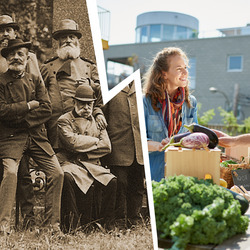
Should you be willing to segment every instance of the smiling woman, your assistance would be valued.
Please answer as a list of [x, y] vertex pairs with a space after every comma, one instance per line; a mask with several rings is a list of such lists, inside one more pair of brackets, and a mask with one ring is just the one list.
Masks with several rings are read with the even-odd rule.
[[188, 59], [185, 53], [181, 49], [173, 47], [163, 49], [157, 54], [152, 65], [149, 69], [144, 80], [145, 80], [144, 91], [144, 99], [143, 99], [145, 115], [149, 155], [151, 175], [152, 180], [159, 181], [164, 177], [164, 168], [165, 164], [164, 159], [164, 152], [161, 151], [164, 145], [168, 143], [170, 137], [178, 133], [186, 132], [185, 126], [194, 122], [197, 123], [197, 103], [195, 97], [189, 94], [188, 65]]

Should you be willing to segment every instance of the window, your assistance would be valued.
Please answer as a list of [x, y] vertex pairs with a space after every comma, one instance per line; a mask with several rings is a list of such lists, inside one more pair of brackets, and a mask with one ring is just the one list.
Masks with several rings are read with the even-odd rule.
[[133, 73], [134, 70], [133, 67], [125, 64], [119, 63], [112, 61], [108, 60], [107, 63], [107, 77], [109, 90], [115, 86], [123, 80]]
[[163, 32], [162, 39], [163, 41], [174, 40], [174, 26], [172, 25], [163, 25]]
[[157, 42], [161, 41], [161, 25], [150, 25], [150, 42]]
[[176, 39], [179, 39], [177, 40], [182, 39], [187, 39], [187, 28], [182, 26], [177, 26], [176, 35]]
[[195, 57], [191, 57], [190, 59], [189, 57], [189, 64], [190, 68], [188, 69], [189, 73], [190, 87], [191, 89], [195, 89], [196, 85], [196, 59]]
[[228, 72], [241, 72], [243, 68], [243, 56], [242, 56], [236, 55], [238, 56], [228, 56], [227, 69]]
[[145, 27], [141, 27], [141, 43], [145, 43], [148, 42], [148, 31], [147, 33], [148, 29], [148, 26], [143, 26]]

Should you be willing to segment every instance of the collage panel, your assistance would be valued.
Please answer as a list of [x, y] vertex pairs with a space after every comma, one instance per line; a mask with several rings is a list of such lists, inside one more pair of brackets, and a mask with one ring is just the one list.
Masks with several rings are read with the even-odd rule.
[[[147, 182], [145, 173], [138, 111], [137, 106], [138, 77], [132, 78], [129, 83], [117, 89], [110, 99], [107, 95], [104, 102], [102, 78], [98, 74], [106, 69], [98, 64], [98, 45], [94, 45], [89, 17], [90, 8], [86, 1], [29, 1], [25, 2], [11, 1], [2, 7], [0, 18], [1, 50], [1, 131], [1, 149], [0, 224], [0, 244], [5, 250], [10, 242], [17, 248], [24, 246], [28, 249], [44, 247], [59, 249], [114, 249], [126, 247], [132, 249], [153, 249], [153, 241], [147, 189]], [[94, 22], [100, 25], [96, 13]]]
[[[249, 96], [250, 90], [248, 69], [250, 25], [242, 26], [248, 4], [242, 0], [232, 5], [227, 2], [212, 0], [213, 9], [195, 0], [186, 1], [182, 0], [178, 4], [161, 0], [151, 1], [79, 0], [3, 0], [0, 9], [0, 246], [4, 249], [171, 249], [249, 249], [250, 241], [249, 221], [250, 217], [250, 155]], [[210, 24], [217, 32], [203, 31]], [[221, 8], [229, 7], [222, 15]]]

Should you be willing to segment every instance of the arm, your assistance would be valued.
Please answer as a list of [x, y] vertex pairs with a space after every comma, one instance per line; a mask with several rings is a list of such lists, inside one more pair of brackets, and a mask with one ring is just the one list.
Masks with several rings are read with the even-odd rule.
[[192, 111], [193, 122], [197, 124], [198, 124], [197, 111], [197, 101], [195, 97], [194, 96], [190, 96], [191, 99]]
[[150, 112], [149, 109], [148, 105], [152, 105], [151, 104], [148, 99], [144, 96], [143, 100], [144, 110], [145, 118], [145, 122], [147, 138], [148, 151], [150, 152], [159, 151], [161, 152], [161, 149], [169, 142], [169, 138], [165, 138], [160, 141], [156, 141], [151, 138], [149, 131], [149, 122], [148, 122], [150, 118], [149, 117]]
[[44, 84], [40, 79], [38, 76], [34, 81], [35, 81], [35, 100], [39, 102], [39, 106], [37, 108], [29, 110], [29, 111], [25, 117], [25, 120], [29, 128], [30, 127], [34, 127], [42, 124], [49, 120], [51, 116], [52, 111], [51, 108], [51, 104], [48, 95], [47, 91]]
[[107, 123], [102, 111], [103, 103], [102, 95], [101, 90], [98, 72], [97, 68], [95, 64], [91, 64], [91, 76], [90, 83], [95, 93], [96, 99], [93, 112], [93, 116], [94, 116], [98, 126], [98, 128], [103, 129], [104, 129], [107, 127]]
[[160, 142], [153, 141], [149, 140], [147, 141], [148, 147], [148, 151], [150, 152], [157, 151], [161, 152], [163, 147], [169, 142], [169, 138], [166, 138], [164, 139]]
[[26, 101], [22, 101], [13, 103], [9, 103], [5, 95], [6, 89], [4, 85], [5, 84], [0, 84], [0, 119], [3, 121], [7, 122], [11, 121], [15, 121], [17, 124], [23, 121], [24, 116], [28, 113], [29, 109]]
[[106, 130], [100, 130], [99, 139], [98, 143], [97, 144], [97, 148], [87, 153], [88, 159], [95, 159], [100, 158], [111, 152], [111, 143]]
[[71, 123], [68, 119], [63, 118], [59, 118], [58, 121], [58, 134], [61, 142], [65, 145], [67, 150], [69, 150], [74, 153], [87, 152], [97, 149], [97, 147], [99, 140], [98, 138], [86, 135], [80, 134], [79, 134], [73, 130]]
[[219, 137], [219, 145], [223, 147], [227, 147], [242, 146], [250, 146], [250, 134], [241, 134], [243, 135], [233, 136]]

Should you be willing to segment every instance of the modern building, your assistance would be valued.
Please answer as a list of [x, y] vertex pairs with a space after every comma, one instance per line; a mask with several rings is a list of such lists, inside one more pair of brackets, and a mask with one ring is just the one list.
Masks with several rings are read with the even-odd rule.
[[198, 20], [194, 17], [184, 14], [173, 12], [160, 11], [158, 12], [148, 12], [141, 14], [137, 16], [136, 35], [136, 43], [141, 43], [156, 42], [173, 40], [188, 39], [196, 38], [198, 36], [199, 24]]
[[[142, 14], [137, 17], [136, 38], [136, 42], [133, 44], [111, 45], [109, 49], [104, 51], [109, 84], [110, 88], [137, 69], [140, 69], [142, 77], [151, 64], [154, 57], [157, 53], [165, 47], [175, 46], [183, 49], [187, 54], [190, 60], [190, 67], [189, 72], [192, 91], [201, 107], [198, 114], [202, 115], [207, 110], [214, 109], [216, 114], [211, 123], [215, 124], [222, 123], [217, 107], [221, 107], [227, 110], [233, 110], [239, 121], [241, 121], [250, 116], [250, 33], [246, 33], [245, 28], [241, 27], [241, 33], [227, 32], [236, 28], [220, 30], [221, 35], [216, 37], [204, 38], [199, 38], [198, 21], [197, 19], [184, 14], [167, 12], [151, 12]], [[180, 27], [185, 27], [185, 32], [179, 34]], [[173, 32], [166, 32], [170, 26]]]

